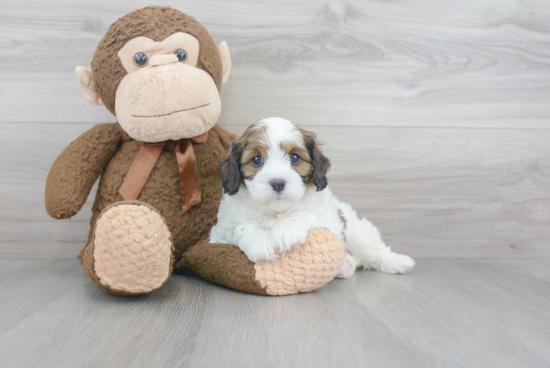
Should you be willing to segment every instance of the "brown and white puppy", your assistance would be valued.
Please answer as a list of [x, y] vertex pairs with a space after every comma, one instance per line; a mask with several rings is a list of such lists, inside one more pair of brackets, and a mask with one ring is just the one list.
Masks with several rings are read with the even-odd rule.
[[225, 193], [219, 208], [217, 224], [210, 231], [210, 242], [235, 244], [254, 262], [276, 259], [278, 255], [304, 243], [309, 231], [316, 228], [326, 228], [339, 236], [346, 247], [346, 260], [338, 276], [344, 278], [351, 277], [357, 267], [379, 270], [390, 273], [405, 273], [414, 266], [414, 261], [408, 256], [394, 253], [382, 240], [377, 229], [366, 219], [359, 219], [351, 206], [338, 200], [327, 187], [326, 174], [331, 164], [320, 150], [315, 134], [296, 127], [292, 122], [281, 118], [269, 118], [256, 123], [247, 129], [244, 134], [233, 142], [230, 152], [219, 167]]

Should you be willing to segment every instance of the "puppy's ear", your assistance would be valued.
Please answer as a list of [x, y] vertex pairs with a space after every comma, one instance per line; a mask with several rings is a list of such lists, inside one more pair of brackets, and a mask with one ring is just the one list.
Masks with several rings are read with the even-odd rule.
[[237, 139], [232, 143], [231, 148], [226, 157], [219, 167], [219, 176], [221, 176], [224, 193], [231, 195], [237, 194], [241, 183], [241, 178], [242, 178], [239, 166], [240, 157], [242, 152], [241, 147], [240, 139]]
[[309, 152], [310, 157], [313, 168], [312, 177], [313, 182], [317, 188], [317, 191], [321, 191], [327, 187], [327, 180], [326, 175], [331, 165], [329, 160], [321, 151], [315, 133], [312, 132], [302, 131], [304, 138], [306, 148]]

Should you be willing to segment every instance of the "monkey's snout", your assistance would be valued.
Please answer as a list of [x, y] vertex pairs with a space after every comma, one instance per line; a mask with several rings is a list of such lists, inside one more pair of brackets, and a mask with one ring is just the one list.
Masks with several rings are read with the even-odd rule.
[[156, 66], [165, 65], [169, 64], [176, 63], [179, 61], [177, 56], [174, 54], [166, 54], [162, 55], [156, 55], [151, 58], [150, 63], [152, 67]]

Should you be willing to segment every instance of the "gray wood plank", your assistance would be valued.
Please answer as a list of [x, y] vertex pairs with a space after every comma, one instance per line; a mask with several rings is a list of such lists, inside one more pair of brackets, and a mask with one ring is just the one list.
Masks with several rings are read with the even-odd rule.
[[411, 253], [420, 258], [440, 258], [549, 257], [550, 241], [550, 155], [547, 131], [464, 129], [414, 129], [354, 128], [344, 129], [332, 127], [325, 130], [317, 129], [320, 137], [325, 137], [325, 149], [334, 164], [329, 184], [340, 198], [350, 203], [380, 228], [387, 243], [399, 251]]
[[[418, 262], [414, 272], [404, 277], [393, 278], [388, 274], [359, 272], [349, 282], [337, 280], [362, 300], [364, 305], [416, 351], [434, 358], [437, 366], [457, 366], [542, 367], [550, 364], [550, 313], [548, 308], [550, 285], [547, 281], [550, 277], [547, 260], [513, 261], [481, 261], [434, 260]], [[546, 283], [531, 275], [532, 264], [545, 265]], [[526, 289], [536, 289], [537, 293], [527, 293]], [[511, 265], [515, 270], [510, 272]], [[524, 275], [520, 279], [518, 273]]]
[[[550, 273], [548, 269], [548, 260], [532, 260], [504, 259], [497, 260], [489, 259], [469, 260], [464, 268], [462, 262], [452, 262], [450, 268], [448, 262], [444, 261], [430, 263], [430, 274], [444, 274], [462, 287], [471, 289], [473, 292], [497, 296], [503, 304], [510, 305], [523, 309], [541, 319], [550, 321], [550, 289], [548, 285], [550, 280]], [[467, 272], [468, 277], [464, 277]]]
[[131, 366], [247, 367], [422, 366], [457, 366], [542, 367], [550, 364], [550, 308], [550, 260], [421, 260], [411, 274], [399, 276], [359, 270], [352, 279], [334, 281], [313, 293], [284, 297], [267, 297], [245, 294], [213, 285], [191, 276], [175, 276], [159, 291], [142, 297], [119, 297], [103, 292], [85, 277], [78, 263], [72, 260], [8, 260], [0, 258], [0, 284], [11, 284], [11, 290], [0, 289], [0, 315], [13, 314], [15, 305], [33, 313], [20, 314], [15, 322], [0, 328], [0, 366], [110, 367]]
[[411, 366], [430, 366], [432, 362], [430, 357], [421, 357], [397, 336], [388, 332], [386, 327], [376, 318], [365, 310], [362, 304], [345, 289], [332, 282], [312, 294], [303, 294], [284, 297], [253, 297], [220, 288], [213, 293], [205, 312], [190, 365], [200, 367], [216, 367], [223, 361], [223, 366], [232, 367], [246, 366], [255, 367], [344, 367], [360, 366], [362, 362], [368, 362], [369, 366], [399, 367], [405, 361]]
[[[245, 294], [215, 286], [193, 277], [174, 276], [165, 287], [153, 294], [144, 297], [130, 298], [113, 296], [101, 291], [90, 282], [77, 285], [24, 320], [16, 324], [0, 335], [0, 365], [5, 366], [28, 366], [41, 365], [61, 367], [86, 366], [105, 366], [110, 367], [131, 366], [158, 367], [173, 366], [230, 367], [239, 366], [262, 367], [273, 366], [301, 367], [334, 366], [340, 363], [353, 364], [365, 359], [379, 366], [398, 366], [400, 362], [406, 361], [421, 365], [426, 363], [394, 336], [375, 318], [365, 313], [363, 305], [345, 290], [328, 286], [315, 294], [307, 295], [305, 300], [299, 296], [284, 298], [272, 298]], [[25, 298], [20, 294], [10, 302], [19, 303]], [[51, 270], [37, 269], [37, 277]], [[63, 285], [63, 279], [49, 280]], [[41, 261], [33, 260], [38, 267]]]
[[[217, 42], [228, 40], [233, 59], [232, 77], [224, 88], [222, 121], [229, 124], [249, 124], [265, 116], [283, 116], [314, 125], [548, 128], [550, 119], [550, 48], [549, 3], [542, 0], [511, 0], [506, 2], [466, 0], [458, 2], [423, 1], [419, 2], [390, 2], [355, 0], [257, 1], [253, 0], [225, 1], [217, 0], [180, 2], [174, 0], [162, 2], [187, 12], [203, 22]], [[74, 68], [79, 65], [88, 66], [98, 42], [114, 20], [137, 7], [150, 6], [151, 0], [136, 0], [131, 4], [121, 1], [70, 1], [2, 0], [0, 4], [0, 43], [5, 51], [0, 61], [0, 122], [79, 122], [94, 123], [115, 120], [105, 109], [94, 107], [85, 102], [75, 83]]]
[[[304, 126], [307, 130], [314, 130], [325, 144], [324, 150], [333, 163], [329, 179], [332, 191], [381, 228], [384, 237], [394, 250], [422, 258], [543, 257], [550, 257], [550, 146], [550, 130], [389, 128]], [[44, 211], [44, 187], [48, 170], [55, 158], [70, 141], [89, 128], [92, 124], [4, 123], [0, 144], [0, 170], [3, 174], [0, 184], [0, 231], [0, 254], [13, 256], [74, 257], [85, 244], [95, 187], [82, 211], [70, 221], [54, 221]], [[243, 133], [244, 126], [223, 125], [237, 134]]]
[[[0, 365], [7, 366], [98, 367], [142, 366], [146, 367], [177, 366], [190, 355], [193, 350], [195, 335], [200, 328], [207, 290], [213, 288], [210, 284], [197, 279], [174, 276], [161, 290], [145, 296], [137, 297], [122, 297], [109, 294], [99, 289], [89, 280], [79, 284], [70, 290], [0, 335]], [[56, 281], [63, 285], [64, 280], [60, 279]], [[81, 278], [86, 278], [80, 269]], [[42, 273], [37, 269], [37, 277]], [[19, 298], [18, 303], [24, 302]]]
[[79, 260], [68, 260], [46, 259], [41, 260], [31, 259], [4, 259], [0, 264], [0, 298], [1, 302], [0, 325], [0, 331], [5, 331], [20, 322], [77, 285], [87, 280], [83, 273]]

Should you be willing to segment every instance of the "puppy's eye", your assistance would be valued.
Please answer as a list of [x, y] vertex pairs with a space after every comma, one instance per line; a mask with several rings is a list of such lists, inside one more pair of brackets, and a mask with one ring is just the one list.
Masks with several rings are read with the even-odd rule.
[[300, 156], [297, 154], [293, 153], [293, 155], [292, 153], [290, 157], [291, 159], [291, 164], [296, 165], [300, 162]]
[[178, 57], [178, 61], [181, 62], [183, 62], [186, 58], [187, 55], [185, 50], [181, 49], [179, 49], [174, 52], [174, 54]]
[[143, 53], [139, 52], [134, 55], [134, 63], [138, 66], [143, 67], [147, 65], [148, 59], [147, 55]]
[[253, 166], [258, 167], [262, 165], [263, 164], [263, 160], [261, 156], [259, 155], [257, 155], [253, 157], [251, 163], [252, 161]]

